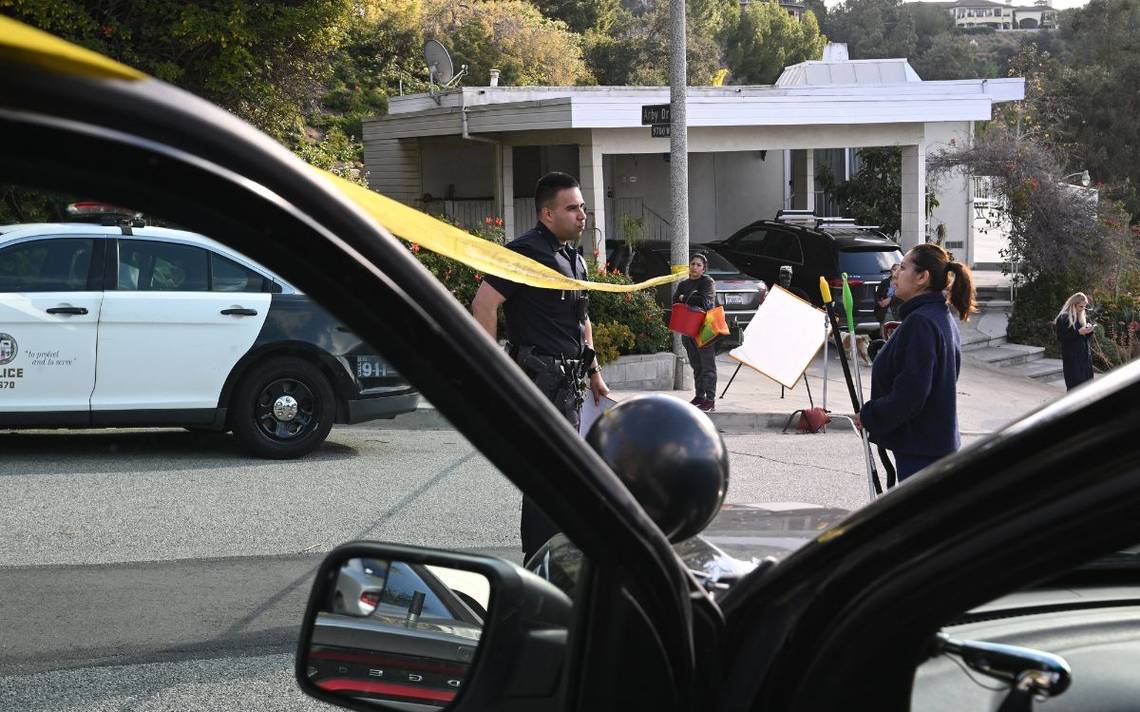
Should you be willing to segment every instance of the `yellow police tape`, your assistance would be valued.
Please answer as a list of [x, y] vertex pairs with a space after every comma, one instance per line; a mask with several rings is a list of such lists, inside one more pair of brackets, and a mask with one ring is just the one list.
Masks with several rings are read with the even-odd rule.
[[680, 280], [686, 276], [687, 265], [673, 265], [671, 274], [633, 284], [616, 284], [573, 279], [507, 248], [476, 236], [366, 188], [319, 169], [314, 169], [331, 182], [352, 201], [392, 233], [403, 239], [467, 265], [479, 271], [533, 287], [564, 290], [579, 289], [614, 292], [630, 292], [650, 288]]
[[136, 80], [148, 78], [146, 74], [101, 55], [9, 18], [0, 16], [0, 60], [14, 60], [50, 71], [96, 78]]
[[[350, 199], [392, 233], [427, 249], [465, 264], [483, 273], [497, 276], [534, 287], [554, 289], [586, 289], [614, 292], [631, 292], [677, 281], [684, 276], [686, 265], [673, 265], [671, 274], [631, 285], [584, 281], [569, 278], [533, 260], [496, 244], [471, 235], [451, 225], [325, 171], [318, 171]], [[0, 61], [15, 61], [33, 65], [49, 71], [99, 79], [139, 80], [149, 78], [145, 74], [101, 55], [6, 17], [0, 16]]]

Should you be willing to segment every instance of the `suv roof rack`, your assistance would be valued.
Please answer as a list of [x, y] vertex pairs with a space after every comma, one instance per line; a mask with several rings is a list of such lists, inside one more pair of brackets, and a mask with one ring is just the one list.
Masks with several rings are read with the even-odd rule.
[[775, 220], [779, 222], [807, 224], [815, 224], [819, 218], [815, 214], [813, 210], [785, 209], [781, 209], [776, 212]]
[[863, 225], [857, 224], [856, 219], [852, 218], [844, 218], [826, 217], [816, 220], [815, 225], [816, 228], [829, 227], [848, 227], [867, 230], [881, 229], [879, 225]]

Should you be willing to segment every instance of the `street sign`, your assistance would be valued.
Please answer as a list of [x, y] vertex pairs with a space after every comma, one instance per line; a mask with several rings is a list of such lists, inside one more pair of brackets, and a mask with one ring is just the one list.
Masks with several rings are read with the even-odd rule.
[[641, 121], [642, 125], [668, 124], [671, 123], [671, 112], [669, 103], [659, 105], [643, 105], [642, 110]]
[[671, 136], [670, 128], [670, 124], [656, 124], [651, 126], [651, 138], [667, 138]]

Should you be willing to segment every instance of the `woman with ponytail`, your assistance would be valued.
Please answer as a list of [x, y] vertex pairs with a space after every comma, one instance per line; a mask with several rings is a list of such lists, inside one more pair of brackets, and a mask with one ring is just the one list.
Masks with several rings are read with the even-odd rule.
[[1067, 390], [1071, 390], [1081, 384], [1093, 378], [1093, 369], [1089, 342], [1095, 326], [1087, 321], [1086, 315], [1089, 299], [1084, 293], [1078, 292], [1069, 297], [1054, 321], [1055, 330], [1062, 349], [1063, 372]]
[[899, 482], [960, 447], [956, 402], [956, 385], [961, 363], [960, 337], [956, 320], [964, 322], [976, 311], [973, 279], [968, 266], [954, 261], [944, 249], [934, 244], [920, 244], [908, 252], [901, 265], [896, 284], [896, 296], [903, 301], [899, 311], [901, 324], [878, 353], [872, 365], [871, 398], [862, 408], [859, 418], [871, 441], [894, 452]]

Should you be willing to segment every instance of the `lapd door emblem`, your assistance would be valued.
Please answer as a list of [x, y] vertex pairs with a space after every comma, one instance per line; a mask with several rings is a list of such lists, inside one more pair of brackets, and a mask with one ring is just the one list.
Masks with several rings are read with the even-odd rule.
[[0, 333], [0, 365], [6, 365], [14, 361], [18, 353], [18, 348], [16, 340], [11, 335], [4, 333]]

